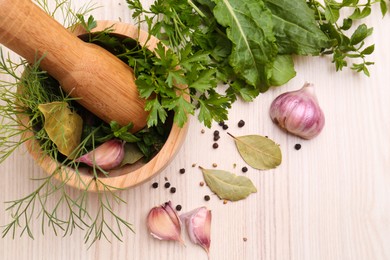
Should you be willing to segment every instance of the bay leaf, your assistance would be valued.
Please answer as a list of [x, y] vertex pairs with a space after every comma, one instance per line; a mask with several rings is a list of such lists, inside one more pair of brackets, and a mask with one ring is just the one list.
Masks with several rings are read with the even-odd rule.
[[44, 128], [49, 137], [56, 145], [59, 151], [63, 154], [71, 158], [73, 158], [72, 152], [76, 149], [79, 144], [80, 144], [82, 131], [83, 121], [81, 117], [76, 113], [71, 110], [66, 102], [50, 102], [52, 103], [40, 104], [38, 108], [44, 116]]
[[135, 143], [126, 143], [125, 146], [125, 153], [124, 158], [121, 163], [121, 166], [128, 164], [133, 164], [140, 160], [140, 159], [144, 157], [144, 154], [143, 154]]
[[201, 168], [203, 173], [204, 179], [208, 186], [220, 199], [224, 199], [232, 201], [236, 201], [244, 199], [252, 193], [258, 192], [256, 188], [250, 179], [244, 176], [238, 176], [232, 173], [225, 171], [221, 170], [207, 169]]
[[275, 168], [280, 165], [282, 160], [282, 156], [281, 151], [279, 145], [272, 140], [266, 137], [258, 135], [250, 135], [238, 137], [235, 137], [230, 134], [228, 134], [234, 138], [236, 146], [240, 154], [247, 164], [256, 169], [265, 170]]

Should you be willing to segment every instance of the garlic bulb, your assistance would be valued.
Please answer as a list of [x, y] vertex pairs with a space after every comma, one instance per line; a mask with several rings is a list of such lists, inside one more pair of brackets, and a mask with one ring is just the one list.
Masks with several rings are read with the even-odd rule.
[[120, 165], [123, 159], [125, 154], [124, 147], [125, 142], [116, 139], [112, 139], [102, 144], [95, 149], [88, 153], [76, 159], [77, 162], [81, 162], [86, 164], [90, 166], [97, 166], [104, 170], [110, 170]]
[[310, 83], [305, 83], [303, 87], [299, 90], [285, 93], [278, 96], [272, 103], [270, 109], [270, 116], [273, 122], [286, 131], [305, 139], [311, 139], [318, 135], [324, 127], [325, 121], [324, 114], [319, 105], [314, 92], [314, 85]]
[[155, 238], [162, 240], [169, 240], [178, 241], [183, 244], [185, 244], [181, 237], [181, 221], [175, 210], [174, 210], [170, 201], [160, 206], [155, 207], [151, 209], [147, 217], [147, 225], [151, 235]]

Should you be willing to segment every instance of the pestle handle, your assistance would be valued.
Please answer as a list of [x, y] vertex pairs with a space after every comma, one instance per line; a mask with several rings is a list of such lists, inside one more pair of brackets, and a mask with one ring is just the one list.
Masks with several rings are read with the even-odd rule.
[[41, 9], [29, 0], [0, 0], [0, 43], [2, 44], [32, 63], [38, 58], [45, 56], [40, 65], [42, 69], [46, 71], [58, 81], [66, 93], [73, 97], [80, 98], [78, 102], [90, 111], [106, 122], [116, 121], [121, 125], [126, 125], [131, 122], [134, 124], [133, 133], [145, 127], [148, 114], [144, 109], [145, 101], [139, 97], [133, 72], [129, 66], [101, 47], [84, 42], [70, 32]]

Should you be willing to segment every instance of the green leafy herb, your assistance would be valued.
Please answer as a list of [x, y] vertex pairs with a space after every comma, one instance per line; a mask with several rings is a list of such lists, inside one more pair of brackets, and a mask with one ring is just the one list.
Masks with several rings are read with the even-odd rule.
[[77, 18], [78, 18], [81, 25], [85, 28], [87, 32], [91, 32], [92, 30], [92, 29], [96, 28], [97, 24], [93, 16], [89, 16], [88, 20], [86, 21], [85, 22], [84, 15], [80, 14], [76, 14]]
[[304, 1], [298, 0], [264, 0], [265, 5], [272, 13], [273, 25], [273, 29], [278, 47], [279, 54], [317, 55], [322, 51], [320, 50], [331, 46], [331, 42], [316, 23], [313, 12]]
[[[185, 122], [187, 114], [193, 114], [195, 107], [199, 109], [198, 119], [210, 128], [212, 121], [222, 121], [227, 119], [227, 111], [238, 98], [251, 102], [257, 95], [268, 90], [270, 86], [283, 85], [296, 75], [292, 55], [332, 55], [337, 71], [347, 66], [349, 59], [360, 59], [361, 63], [354, 63], [350, 68], [369, 75], [368, 67], [374, 63], [365, 60], [374, 50], [374, 45], [366, 46], [364, 40], [371, 35], [372, 30], [362, 23], [349, 37], [346, 32], [351, 29], [354, 23], [370, 15], [373, 4], [380, 3], [382, 15], [387, 14], [387, 3], [383, 0], [369, 1], [364, 4], [354, 0], [345, 0], [340, 3], [332, 0], [321, 1], [309, 0], [168, 0], [163, 1], [157, 0], [148, 8], [144, 7], [140, 0], [126, 0], [138, 23], [148, 26], [148, 32], [161, 40], [170, 50], [163, 50], [162, 46], [157, 49], [158, 56], [139, 70], [137, 84], [142, 97], [147, 98], [157, 93], [159, 98], [149, 100], [147, 108], [151, 113], [148, 121], [149, 127], [166, 118], [166, 111], [176, 111], [175, 122], [181, 125]], [[182, 104], [173, 91], [185, 92], [175, 88], [175, 82], [180, 85], [187, 86], [185, 95], [189, 95], [192, 101]], [[219, 82], [226, 85], [226, 91], [215, 91]], [[344, 15], [343, 8], [353, 10], [352, 15]]]
[[[325, 1], [324, 4], [318, 1], [310, 0], [306, 3], [315, 13], [316, 20], [319, 27], [332, 42], [332, 45], [322, 50], [322, 53], [326, 55], [332, 55], [337, 71], [341, 70], [345, 67], [349, 66], [349, 60], [355, 61], [350, 68], [358, 72], [362, 72], [368, 76], [370, 75], [368, 67], [374, 63], [366, 60], [367, 56], [371, 54], [374, 50], [374, 45], [366, 46], [365, 39], [373, 33], [373, 28], [368, 28], [368, 26], [360, 21], [370, 15], [373, 5], [379, 3], [383, 17], [388, 12], [388, 5], [384, 0], [368, 1], [365, 4], [355, 0], [345, 0], [340, 3], [333, 1]], [[341, 15], [343, 9], [348, 10], [353, 10], [352, 14], [348, 15]], [[352, 25], [360, 22], [360, 25], [353, 27]], [[351, 33], [352, 28], [356, 28]], [[345, 13], [349, 13], [347, 10]]]
[[229, 172], [220, 170], [205, 169], [201, 168], [205, 181], [210, 189], [221, 199], [236, 201], [244, 199], [252, 193], [258, 192], [256, 188], [250, 179], [244, 176], [238, 176]]
[[238, 150], [243, 159], [251, 166], [256, 169], [265, 170], [274, 168], [280, 165], [282, 160], [282, 156], [280, 148], [276, 143], [269, 138], [257, 135], [250, 135], [238, 137], [235, 137], [229, 134], [234, 140]]
[[272, 65], [278, 52], [276, 41], [273, 31], [272, 14], [262, 1], [253, 0], [249, 1], [223, 0], [215, 0], [216, 5], [213, 11], [217, 22], [226, 28], [227, 36], [231, 41], [234, 46], [230, 55], [230, 64], [238, 75], [242, 75], [245, 80], [250, 84], [261, 89], [261, 91], [267, 90], [261, 86], [269, 86], [269, 80], [272, 75]]

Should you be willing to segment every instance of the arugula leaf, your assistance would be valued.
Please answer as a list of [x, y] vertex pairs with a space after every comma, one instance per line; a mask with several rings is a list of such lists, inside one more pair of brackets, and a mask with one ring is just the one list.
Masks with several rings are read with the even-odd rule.
[[218, 23], [227, 28], [227, 37], [233, 42], [233, 47], [230, 59], [230, 64], [234, 69], [236, 73], [240, 75], [250, 84], [258, 88], [263, 92], [267, 90], [269, 86], [269, 81], [272, 75], [272, 65], [278, 52], [275, 38], [273, 32], [272, 14], [262, 1], [254, 0], [212, 0], [216, 5], [213, 11], [216, 19]]
[[322, 48], [330, 47], [331, 43], [325, 34], [320, 29], [316, 23], [313, 10], [311, 10], [303, 0], [280, 0], [276, 1], [272, 0], [264, 0], [266, 7], [270, 9], [272, 13], [272, 17], [274, 26], [273, 29], [277, 42], [279, 53], [281, 54], [318, 55], [321, 51]]
[[272, 77], [270, 80], [270, 84], [274, 86], [280, 86], [286, 83], [296, 75], [296, 72], [294, 68], [293, 58], [289, 55], [278, 55], [276, 58], [275, 62], [273, 64], [273, 70]]

